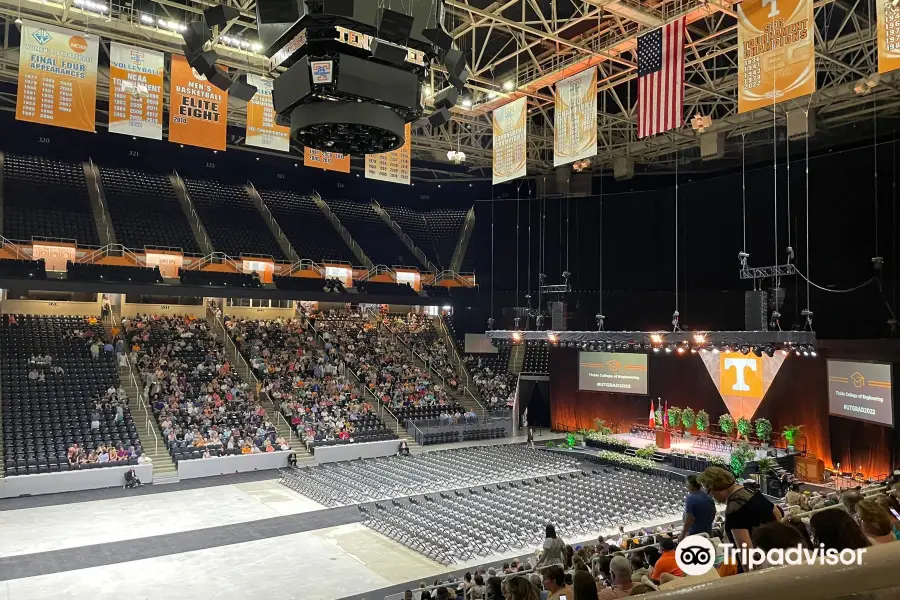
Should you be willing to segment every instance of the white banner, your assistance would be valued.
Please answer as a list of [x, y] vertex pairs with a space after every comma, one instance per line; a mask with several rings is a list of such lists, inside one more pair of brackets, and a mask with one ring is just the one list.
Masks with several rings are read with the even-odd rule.
[[110, 55], [109, 132], [157, 140], [162, 140], [163, 81], [164, 77], [164, 53], [118, 43], [111, 42]]
[[597, 68], [592, 68], [558, 82], [555, 89], [555, 105], [554, 166], [558, 166], [595, 156], [597, 152]]
[[405, 140], [404, 145], [393, 151], [377, 154], [367, 154], [365, 162], [365, 178], [409, 185], [411, 181], [411, 126], [408, 122], [405, 127]]
[[527, 175], [526, 174], [527, 99], [523, 97], [493, 111], [493, 184], [498, 184]]
[[247, 105], [246, 132], [246, 145], [286, 152], [290, 152], [290, 128], [279, 126], [275, 123], [276, 114], [274, 110], [272, 98], [273, 80], [256, 75], [248, 74], [248, 83], [257, 87], [257, 92]]

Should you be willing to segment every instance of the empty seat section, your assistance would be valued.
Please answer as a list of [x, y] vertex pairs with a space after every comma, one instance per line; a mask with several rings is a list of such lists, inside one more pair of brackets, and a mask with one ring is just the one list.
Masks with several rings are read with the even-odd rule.
[[259, 211], [242, 186], [232, 185], [224, 185], [214, 181], [185, 179], [185, 183], [192, 202], [203, 224], [215, 251], [222, 252], [234, 257], [250, 254], [268, 255], [277, 260], [287, 260]]
[[355, 264], [359, 262], [338, 232], [313, 199], [287, 191], [275, 190], [259, 191], [262, 198], [301, 259], [309, 259], [317, 263], [333, 261], [344, 263]]
[[400, 227], [404, 233], [408, 235], [419, 249], [423, 251], [427, 258], [437, 264], [441, 264], [433, 240], [423, 213], [404, 207], [394, 207], [384, 206], [383, 208]]
[[178, 199], [167, 176], [126, 169], [101, 168], [100, 172], [108, 208], [117, 241], [127, 247], [139, 249], [149, 246], [158, 246], [178, 248], [187, 253], [202, 253]]
[[82, 164], [61, 162], [49, 159], [11, 154], [6, 154], [4, 161], [3, 173], [4, 197], [3, 235], [12, 240], [29, 240], [33, 237], [63, 238], [77, 241], [79, 245], [98, 246], [100, 243], [87, 190]]
[[374, 210], [370, 204], [357, 203], [344, 200], [329, 200], [327, 203], [356, 242], [370, 259], [376, 264], [382, 264], [390, 266], [420, 266], [418, 261], [414, 257], [403, 242], [386, 223]]
[[435, 210], [424, 213], [424, 219], [428, 225], [428, 229], [439, 259], [437, 264], [445, 269], [449, 269], [452, 258], [458, 244], [460, 236], [467, 212], [458, 210]]

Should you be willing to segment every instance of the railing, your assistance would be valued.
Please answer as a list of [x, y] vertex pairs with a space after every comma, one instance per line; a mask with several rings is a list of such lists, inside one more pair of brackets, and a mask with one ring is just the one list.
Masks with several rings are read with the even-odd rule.
[[314, 198], [318, 199], [317, 204], [326, 216], [333, 224], [341, 236], [351, 249], [356, 257], [363, 261], [365, 267], [370, 269], [373, 264], [372, 262], [359, 245], [355, 241], [347, 228], [341, 223], [339, 218], [335, 214], [317, 191], [313, 189]]
[[451, 271], [459, 272], [468, 250], [469, 243], [474, 230], [475, 222], [474, 204], [466, 213], [456, 246], [450, 260], [449, 267]]
[[310, 259], [302, 259], [290, 265], [286, 272], [281, 274], [291, 275], [301, 270], [311, 270], [317, 273], [323, 277], [326, 277], [326, 271], [324, 267], [315, 262]]
[[4, 237], [0, 235], [0, 247], [10, 249], [12, 250], [15, 257], [20, 260], [33, 260], [33, 257], [27, 254], [19, 248], [19, 245]]
[[375, 276], [382, 274], [390, 274], [392, 281], [396, 281], [396, 272], [391, 268], [386, 265], [380, 264], [372, 267], [362, 276], [361, 281], [366, 281], [370, 279]]
[[120, 257], [126, 257], [134, 261], [136, 265], [141, 266], [147, 263], [131, 250], [121, 244], [112, 243], [86, 254], [74, 262], [81, 263], [92, 263], [103, 258], [111, 256]]
[[443, 318], [439, 317], [437, 319], [440, 324], [439, 330], [443, 333], [445, 340], [445, 344], [452, 350], [451, 361], [454, 357], [456, 361], [457, 375], [461, 378], [465, 379], [464, 393], [468, 394], [476, 403], [481, 409], [484, 414], [486, 407], [470, 389], [471, 380], [468, 369], [465, 364], [460, 355], [457, 347], [447, 328]]
[[194, 223], [198, 232], [202, 237], [202, 242], [203, 249], [213, 249], [213, 247], [203, 225], [202, 221], [193, 204], [190, 198], [190, 195], [184, 182], [176, 170], [174, 172], [175, 180], [181, 188], [183, 192], [183, 196], [190, 216], [194, 219]]
[[241, 266], [233, 258], [226, 254], [221, 252], [212, 252], [188, 267], [182, 267], [188, 270], [200, 271], [205, 267], [214, 264], [226, 264], [230, 265], [239, 273], [243, 272]]
[[376, 212], [380, 213], [384, 219], [388, 222], [391, 227], [401, 238], [417, 259], [428, 268], [436, 272], [438, 269], [427, 257], [424, 252], [415, 243], [410, 236], [403, 232], [401, 227], [393, 218], [380, 204], [376, 199], [370, 198], [375, 207]]
[[93, 162], [91, 157], [89, 157], [89, 163], [94, 181], [94, 185], [97, 195], [98, 204], [100, 209], [101, 219], [106, 232], [106, 240], [108, 244], [112, 243], [113, 237], [111, 227], [107, 219], [107, 208], [104, 201], [100, 186], [101, 178], [99, 170]]
[[293, 247], [286, 235], [265, 203], [255, 186], [248, 179], [247, 185], [251, 194], [252, 199], [268, 221], [269, 224], [274, 231], [275, 237], [283, 242], [290, 251], [290, 258], [294, 259], [299, 261], [299, 256]]

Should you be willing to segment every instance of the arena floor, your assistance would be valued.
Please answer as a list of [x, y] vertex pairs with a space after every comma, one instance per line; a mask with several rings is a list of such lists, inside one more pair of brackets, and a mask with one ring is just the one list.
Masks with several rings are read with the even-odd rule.
[[[385, 592], [369, 593], [424, 580], [471, 565], [443, 566], [357, 523], [357, 507], [327, 509], [279, 484], [271, 471], [217, 478], [132, 490], [107, 490], [9, 500], [0, 503], [0, 600], [36, 600], [46, 598], [120, 599], [124, 596], [137, 599], [217, 597], [271, 597], [325, 600], [354, 597], [382, 600]], [[500, 555], [472, 561], [477, 564], [507, 557]], [[649, 526], [657, 522], [632, 525]]]

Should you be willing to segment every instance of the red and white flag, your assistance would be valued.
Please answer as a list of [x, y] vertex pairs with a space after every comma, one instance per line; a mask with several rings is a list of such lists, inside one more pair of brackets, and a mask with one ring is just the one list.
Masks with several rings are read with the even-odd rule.
[[655, 429], [656, 425], [655, 420], [655, 416], [654, 403], [651, 397], [651, 402], [649, 418], [649, 426], [651, 429]]
[[684, 44], [685, 21], [683, 17], [639, 37], [637, 41], [638, 69], [638, 137], [643, 138], [683, 126], [685, 49]]

